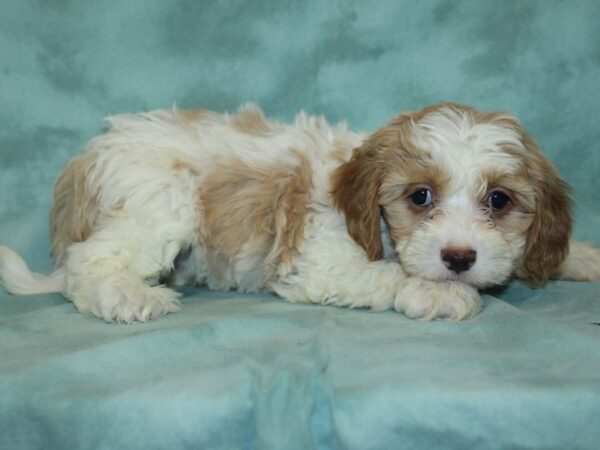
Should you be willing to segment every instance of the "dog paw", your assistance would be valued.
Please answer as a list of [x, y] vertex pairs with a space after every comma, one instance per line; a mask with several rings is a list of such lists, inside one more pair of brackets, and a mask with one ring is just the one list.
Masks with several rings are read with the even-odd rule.
[[437, 282], [412, 278], [408, 280], [405, 286], [398, 292], [395, 303], [395, 310], [410, 318], [422, 320], [464, 320], [473, 317], [482, 310], [483, 304], [479, 294], [475, 288], [461, 283], [451, 281]]
[[147, 286], [141, 279], [123, 276], [107, 276], [97, 278], [79, 277], [73, 280], [69, 278], [67, 297], [72, 300], [79, 312], [91, 314], [111, 323], [125, 323], [144, 322], [181, 309], [181, 304], [179, 300], [181, 294], [162, 286]]
[[127, 291], [115, 289], [111, 295], [104, 297], [101, 307], [101, 317], [108, 322], [130, 324], [136, 322], [144, 322], [154, 319], [172, 312], [176, 312], [181, 309], [180, 294], [162, 286], [149, 287], [149, 285]]

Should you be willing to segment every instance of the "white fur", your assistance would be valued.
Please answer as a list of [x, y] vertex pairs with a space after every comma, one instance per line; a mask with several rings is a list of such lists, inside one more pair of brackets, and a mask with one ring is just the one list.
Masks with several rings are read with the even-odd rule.
[[7, 247], [0, 245], [0, 281], [9, 292], [20, 295], [28, 295], [52, 292], [61, 292], [64, 281], [64, 276], [62, 271], [58, 270], [49, 276], [45, 276], [31, 272], [21, 257], [16, 253]]
[[[122, 115], [109, 118], [110, 130], [90, 142], [86, 151], [95, 161], [86, 174], [87, 186], [97, 194], [98, 214], [93, 233], [84, 241], [69, 244], [58, 271], [49, 277], [32, 274], [16, 253], [0, 246], [0, 279], [9, 291], [20, 294], [61, 291], [79, 310], [113, 322], [145, 321], [181, 309], [177, 293], [163, 286], [152, 286], [163, 276], [177, 269], [170, 277], [175, 284], [207, 284], [210, 288], [273, 292], [290, 301], [384, 310], [392, 308], [415, 319], [463, 319], [476, 315], [483, 305], [475, 288], [506, 282], [523, 250], [526, 238], [520, 233], [498, 233], [482, 216], [478, 203], [481, 189], [480, 170], [490, 166], [513, 170], [516, 161], [500, 149], [500, 145], [521, 146], [515, 134], [497, 126], [473, 125], [466, 117], [451, 113], [433, 115], [415, 127], [415, 140], [433, 150], [434, 157], [452, 172], [452, 193], [437, 208], [438, 219], [426, 223], [408, 238], [392, 243], [384, 226], [385, 260], [369, 261], [363, 248], [349, 236], [343, 214], [334, 209], [330, 186], [332, 172], [351, 157], [366, 135], [348, 131], [344, 125], [331, 126], [322, 119], [300, 113], [292, 126], [269, 121], [270, 132], [263, 136], [244, 133], [232, 126], [234, 116], [211, 114], [200, 120], [187, 122], [177, 110], [163, 110], [137, 115]], [[234, 157], [251, 167], [277, 164], [295, 166], [299, 153], [309, 161], [312, 172], [311, 204], [300, 252], [289, 265], [282, 264], [271, 272], [266, 262], [278, 255], [263, 256], [251, 242], [245, 245], [232, 259], [209, 259], [204, 242], [204, 210], [196, 195], [210, 171], [218, 170]], [[563, 268], [563, 275], [570, 278], [600, 279], [600, 255], [597, 249], [575, 245]], [[448, 270], [440, 260], [440, 250], [449, 245], [466, 245], [476, 248], [479, 257], [473, 269], [458, 275]], [[196, 170], [170, 171], [170, 167], [181, 162]], [[245, 106], [238, 114], [257, 111], [255, 106]]]

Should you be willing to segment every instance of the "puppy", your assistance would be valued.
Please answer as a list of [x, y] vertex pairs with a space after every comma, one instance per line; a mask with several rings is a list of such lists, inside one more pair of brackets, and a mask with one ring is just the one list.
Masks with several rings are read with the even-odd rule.
[[86, 152], [70, 161], [56, 183], [50, 220], [52, 252], [58, 269], [48, 277], [31, 273], [19, 256], [5, 247], [0, 247], [0, 277], [8, 290], [20, 294], [62, 292], [80, 311], [114, 322], [146, 321], [180, 309], [179, 295], [163, 283], [208, 285], [211, 289], [275, 293], [289, 301], [386, 310], [392, 308], [414, 319], [470, 319], [483, 308], [477, 289], [503, 284], [515, 276], [539, 287], [550, 278], [600, 280], [600, 251], [586, 244], [570, 243], [571, 217], [567, 186], [514, 116], [504, 113], [484, 113], [456, 104], [439, 104], [415, 113], [404, 113], [370, 136], [300, 113], [292, 126], [267, 119], [255, 105], [243, 106], [234, 116], [201, 110], [160, 110], [137, 115], [119, 115], [108, 119], [109, 131], [89, 142]]

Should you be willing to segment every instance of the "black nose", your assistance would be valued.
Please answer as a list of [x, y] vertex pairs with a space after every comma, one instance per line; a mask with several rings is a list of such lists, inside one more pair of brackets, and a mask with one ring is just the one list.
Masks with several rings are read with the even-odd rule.
[[441, 259], [448, 269], [451, 270], [457, 274], [468, 270], [472, 267], [476, 260], [476, 251], [472, 249], [452, 248], [441, 249]]

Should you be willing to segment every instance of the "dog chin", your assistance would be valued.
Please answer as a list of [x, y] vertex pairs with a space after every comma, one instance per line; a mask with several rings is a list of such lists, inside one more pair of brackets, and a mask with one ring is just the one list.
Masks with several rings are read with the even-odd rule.
[[479, 279], [475, 277], [467, 272], [458, 274], [456, 274], [448, 270], [446, 277], [438, 281], [457, 281], [471, 286], [478, 289], [485, 289], [494, 287], [505, 284], [510, 277], [510, 272], [503, 276], [498, 274], [496, 279], [492, 280]]
[[409, 275], [440, 283], [449, 282], [459, 282], [477, 289], [488, 289], [504, 285], [510, 278], [510, 274], [507, 275], [494, 280], [485, 280], [479, 279], [467, 273], [463, 273], [457, 274], [453, 272], [449, 271], [441, 275], [433, 276], [425, 274], [413, 273], [406, 271]]

